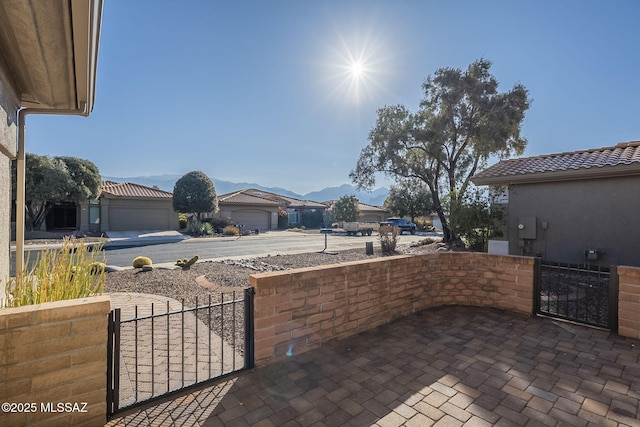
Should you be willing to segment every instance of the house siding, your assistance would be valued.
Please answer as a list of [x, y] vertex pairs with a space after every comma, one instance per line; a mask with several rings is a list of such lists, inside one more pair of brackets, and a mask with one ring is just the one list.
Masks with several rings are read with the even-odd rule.
[[15, 158], [16, 152], [17, 130], [17, 113], [19, 106], [17, 97], [8, 83], [4, 70], [0, 67], [0, 286], [4, 286], [4, 282], [10, 274], [10, 242], [11, 238], [10, 234], [11, 226], [10, 222], [12, 201], [11, 203], [11, 177], [10, 168], [11, 158]]
[[[603, 265], [621, 265], [640, 266], [640, 230], [637, 226], [638, 214], [640, 210], [640, 175], [626, 177], [590, 179], [574, 181], [510, 185], [506, 207], [507, 221], [504, 239], [509, 240], [509, 254], [514, 255], [524, 255], [541, 256], [547, 260], [572, 263], [585, 263], [585, 250], [594, 249], [601, 251], [598, 260], [591, 263]], [[520, 242], [518, 225], [522, 217], [535, 217], [535, 239], [528, 240], [528, 245], [523, 248]], [[542, 222], [547, 222], [547, 230], [542, 229]]]

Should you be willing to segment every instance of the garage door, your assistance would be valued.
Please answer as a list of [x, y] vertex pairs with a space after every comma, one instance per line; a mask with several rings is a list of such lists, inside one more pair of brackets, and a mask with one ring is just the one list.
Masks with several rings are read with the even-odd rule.
[[166, 230], [170, 229], [169, 224], [169, 220], [167, 211], [162, 209], [152, 209], [114, 207], [109, 210], [109, 229], [115, 231], [138, 230]]
[[244, 224], [244, 229], [251, 230], [260, 229], [258, 230], [265, 231], [269, 230], [269, 212], [261, 211], [244, 211], [240, 212], [234, 212], [232, 215], [232, 219], [238, 224]]

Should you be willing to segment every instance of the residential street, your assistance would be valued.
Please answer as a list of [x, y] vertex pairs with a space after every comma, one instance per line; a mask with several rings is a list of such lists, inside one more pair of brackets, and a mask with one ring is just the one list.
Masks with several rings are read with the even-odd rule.
[[[259, 256], [306, 252], [318, 252], [323, 250], [325, 246], [325, 236], [321, 234], [312, 234], [274, 231], [258, 235], [247, 236], [238, 238], [219, 237], [211, 238], [194, 238], [174, 243], [170, 243], [113, 249], [105, 248], [106, 264], [125, 267], [131, 266], [131, 261], [137, 256], [143, 255], [151, 258], [155, 264], [166, 263], [173, 263], [178, 259], [189, 258], [196, 254], [202, 259]], [[365, 242], [374, 242], [374, 247], [379, 247], [378, 235], [367, 237], [353, 236], [327, 235], [327, 251], [336, 251], [357, 248], [365, 249]], [[399, 238], [398, 243], [409, 243], [423, 239], [425, 236], [405, 234]]]
[[[130, 267], [133, 259], [138, 256], [142, 255], [150, 257], [155, 264], [172, 263], [179, 259], [190, 258], [197, 253], [201, 259], [214, 259], [238, 257], [250, 257], [307, 252], [319, 252], [325, 250], [325, 235], [318, 233], [300, 233], [284, 231], [273, 231], [262, 234], [242, 237], [193, 238], [169, 243], [165, 240], [143, 239], [136, 239], [130, 242], [112, 242], [105, 245], [104, 253], [108, 265], [123, 267]], [[365, 242], [373, 242], [375, 250], [379, 250], [379, 239], [377, 235], [363, 237], [328, 234], [326, 238], [328, 252], [359, 248], [365, 251]], [[398, 237], [398, 244], [406, 244], [420, 240], [426, 237], [442, 237], [436, 233], [429, 233], [425, 232], [414, 235], [406, 234]], [[36, 249], [27, 247], [31, 252], [29, 258], [32, 262], [37, 258], [37, 254], [40, 248]], [[12, 271], [15, 260], [15, 252], [11, 251], [11, 258]]]

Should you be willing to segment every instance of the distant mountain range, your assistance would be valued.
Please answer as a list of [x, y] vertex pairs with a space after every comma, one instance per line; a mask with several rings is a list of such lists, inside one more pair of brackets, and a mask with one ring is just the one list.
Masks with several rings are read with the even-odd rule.
[[[355, 195], [361, 203], [377, 206], [381, 206], [388, 195], [389, 190], [383, 187], [375, 189], [371, 192], [359, 191], [352, 185], [348, 184], [344, 184], [338, 187], [329, 187], [302, 195], [280, 187], [267, 187], [254, 183], [237, 183], [211, 178], [219, 195], [241, 190], [247, 188], [253, 188], [303, 200], [308, 200], [320, 202], [331, 200], [336, 200], [345, 195]], [[103, 176], [102, 179], [117, 182], [129, 182], [151, 187], [155, 186], [166, 191], [172, 192], [174, 187], [175, 183], [183, 175], [157, 175], [153, 176], [123, 177], [113, 177]]]

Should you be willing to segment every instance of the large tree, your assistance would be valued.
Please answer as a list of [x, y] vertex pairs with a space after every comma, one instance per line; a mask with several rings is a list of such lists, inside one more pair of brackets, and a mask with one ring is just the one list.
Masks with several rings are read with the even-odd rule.
[[384, 208], [392, 213], [392, 215], [402, 217], [409, 216], [413, 222], [417, 216], [430, 214], [433, 208], [433, 204], [431, 198], [431, 194], [427, 186], [421, 181], [413, 179], [411, 180], [402, 180], [396, 185], [392, 185], [388, 195], [384, 202]]
[[357, 198], [353, 195], [345, 195], [335, 202], [333, 206], [333, 212], [335, 221], [355, 222], [359, 216], [358, 203]]
[[[29, 153], [25, 157], [25, 229], [30, 230], [36, 230], [40, 228], [50, 210], [55, 204], [65, 202], [80, 202], [84, 200], [98, 198], [101, 190], [101, 178], [97, 166], [88, 160], [72, 157], [51, 157]], [[13, 182], [13, 190], [15, 195], [16, 178]], [[15, 178], [15, 162], [12, 163]]]
[[520, 135], [521, 125], [529, 105], [528, 92], [522, 84], [515, 84], [509, 92], [499, 92], [497, 79], [490, 73], [491, 62], [482, 58], [469, 65], [467, 69], [445, 68], [439, 69], [423, 83], [424, 95], [418, 111], [414, 114], [402, 105], [388, 106], [379, 109], [376, 122], [369, 135], [369, 143], [362, 151], [355, 168], [349, 175], [358, 188], [372, 188], [375, 183], [376, 174], [381, 173], [396, 179], [418, 179], [425, 183], [431, 191], [435, 211], [441, 220], [445, 243], [459, 240], [449, 225], [447, 214], [454, 214], [449, 207], [464, 200], [471, 178], [479, 168], [485, 167], [490, 156], [507, 157], [521, 154], [526, 146], [526, 139]]
[[177, 212], [186, 213], [194, 213], [200, 220], [203, 213], [212, 213], [218, 211], [218, 201], [214, 185], [210, 178], [201, 171], [191, 171], [184, 175], [175, 183], [173, 193], [173, 207]]

